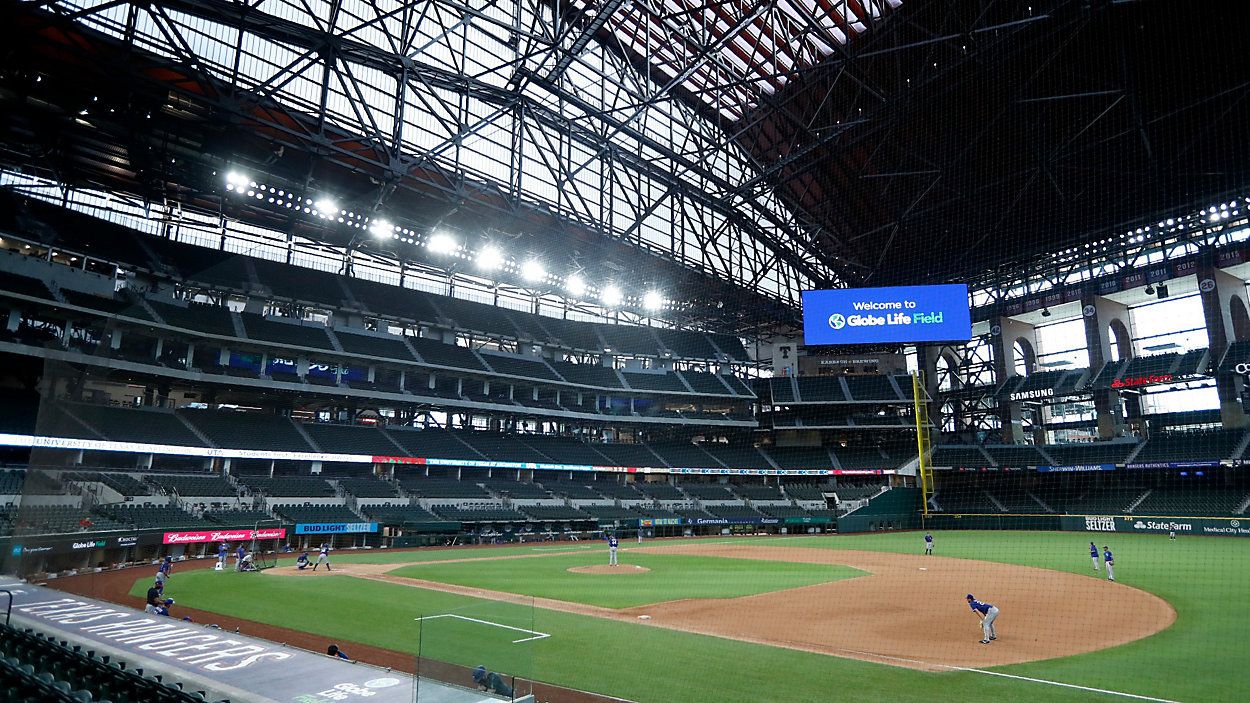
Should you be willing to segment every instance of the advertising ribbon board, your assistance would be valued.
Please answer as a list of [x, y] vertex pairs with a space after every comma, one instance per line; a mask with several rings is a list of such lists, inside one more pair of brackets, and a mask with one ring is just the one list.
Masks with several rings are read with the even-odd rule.
[[1227, 519], [1167, 517], [1077, 516], [1066, 516], [1061, 519], [1062, 529], [1073, 531], [1154, 534], [1167, 534], [1175, 532], [1177, 536], [1227, 536], [1250, 537], [1250, 520], [1242, 519]]
[[183, 544], [228, 541], [229, 542], [246, 541], [254, 539], [282, 539], [286, 537], [286, 528], [273, 528], [257, 530], [241, 529], [231, 530], [166, 532], [162, 538], [162, 544]]
[[874, 344], [940, 341], [965, 341], [971, 338], [971, 320], [967, 285], [963, 284], [844, 289], [810, 290], [802, 292], [804, 342], [808, 345]]
[[376, 533], [379, 528], [379, 524], [375, 522], [361, 522], [359, 523], [301, 523], [295, 525], [295, 534], [299, 535], [312, 534], [345, 534]]

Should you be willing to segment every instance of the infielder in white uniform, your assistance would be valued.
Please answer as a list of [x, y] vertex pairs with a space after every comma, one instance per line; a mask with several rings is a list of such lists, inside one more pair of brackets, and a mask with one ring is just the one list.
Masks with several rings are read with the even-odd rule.
[[319, 555], [317, 561], [313, 567], [313, 571], [316, 571], [318, 566], [324, 564], [329, 572], [332, 570], [328, 556], [329, 548], [330, 550], [328, 543], [323, 543], [320, 548]]

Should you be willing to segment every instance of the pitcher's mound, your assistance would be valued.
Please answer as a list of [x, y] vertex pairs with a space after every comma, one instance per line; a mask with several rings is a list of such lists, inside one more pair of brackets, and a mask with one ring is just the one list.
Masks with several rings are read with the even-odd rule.
[[615, 566], [607, 565], [598, 565], [567, 568], [567, 571], [573, 573], [596, 574], [639, 574], [651, 571], [648, 568], [636, 565], [620, 564]]

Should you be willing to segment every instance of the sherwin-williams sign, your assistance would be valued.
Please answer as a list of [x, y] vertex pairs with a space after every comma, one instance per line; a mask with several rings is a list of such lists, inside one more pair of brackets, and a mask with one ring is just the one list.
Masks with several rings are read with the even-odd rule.
[[270, 528], [272, 529], [250, 530], [192, 531], [163, 533], [162, 544], [182, 544], [226, 541], [231, 542], [259, 539], [283, 539], [286, 535], [286, 528]]
[[804, 343], [808, 345], [836, 345], [952, 341], [965, 341], [971, 339], [971, 320], [967, 286], [962, 283], [945, 285], [803, 291]]
[[299, 535], [310, 534], [341, 534], [364, 533], [374, 533], [378, 531], [379, 524], [375, 522], [362, 522], [358, 523], [303, 523], [295, 525], [295, 534]]

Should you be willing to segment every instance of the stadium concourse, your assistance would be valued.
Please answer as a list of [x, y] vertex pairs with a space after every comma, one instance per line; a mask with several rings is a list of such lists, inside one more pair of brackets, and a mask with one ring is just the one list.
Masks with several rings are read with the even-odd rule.
[[1243, 48], [1250, 8], [1224, 3], [938, 0], [564, 0], [46, 1], [0, 9], [0, 570], [13, 607], [0, 631], [0, 680], [16, 701], [356, 700], [736, 703], [817, 700], [833, 692], [864, 701], [1237, 701], [1250, 689], [1235, 637], [1249, 628], [1250, 518], [1250, 63]]

